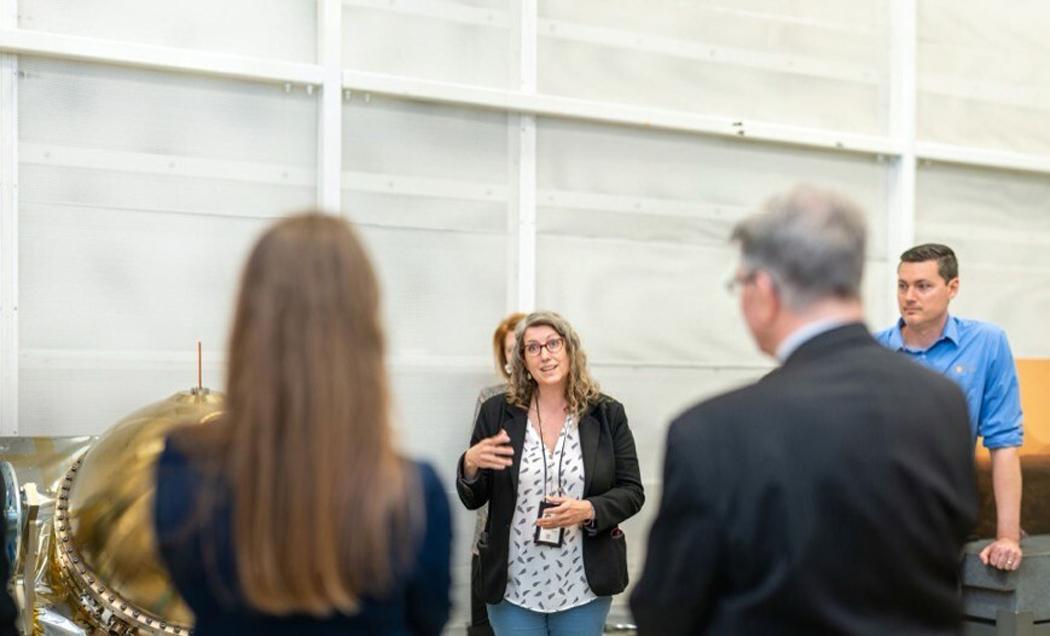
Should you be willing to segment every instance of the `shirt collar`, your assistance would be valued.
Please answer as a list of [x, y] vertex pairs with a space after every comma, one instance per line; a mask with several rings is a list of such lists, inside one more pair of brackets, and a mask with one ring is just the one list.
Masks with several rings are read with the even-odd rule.
[[[943, 340], [949, 340], [958, 347], [960, 334], [959, 321], [957, 318], [949, 314], [946, 321], [945, 326], [940, 337], [925, 350], [931, 348]], [[903, 318], [899, 318], [895, 329], [891, 331], [889, 342], [891, 349], [899, 351], [918, 351], [907, 348], [903, 340], [902, 329], [905, 324]]]
[[776, 351], [776, 356], [779, 362], [783, 363], [801, 346], [810, 340], [821, 334], [852, 321], [839, 318], [823, 318], [806, 324], [794, 331], [781, 342]]

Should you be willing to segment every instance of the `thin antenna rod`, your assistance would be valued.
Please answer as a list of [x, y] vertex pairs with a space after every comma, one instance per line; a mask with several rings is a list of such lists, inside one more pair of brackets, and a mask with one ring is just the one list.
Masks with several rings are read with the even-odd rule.
[[199, 391], [202, 390], [202, 355], [201, 342], [199, 339], [197, 342], [197, 355], [198, 359], [197, 370], [198, 381], [197, 385]]

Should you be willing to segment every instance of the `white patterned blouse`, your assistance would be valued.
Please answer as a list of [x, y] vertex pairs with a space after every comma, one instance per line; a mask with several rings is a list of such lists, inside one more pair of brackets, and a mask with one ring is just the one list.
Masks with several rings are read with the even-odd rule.
[[565, 529], [562, 547], [539, 545], [534, 542], [539, 503], [544, 497], [544, 464], [546, 460], [547, 495], [557, 495], [560, 463], [562, 495], [582, 500], [584, 485], [584, 471], [579, 432], [573, 417], [569, 416], [553, 454], [545, 451], [535, 425], [528, 421], [520, 465], [517, 498], [512, 520], [509, 549], [508, 580], [504, 599], [520, 607], [543, 613], [551, 613], [584, 605], [597, 598], [590, 588], [584, 570], [582, 545], [583, 529], [578, 525]]

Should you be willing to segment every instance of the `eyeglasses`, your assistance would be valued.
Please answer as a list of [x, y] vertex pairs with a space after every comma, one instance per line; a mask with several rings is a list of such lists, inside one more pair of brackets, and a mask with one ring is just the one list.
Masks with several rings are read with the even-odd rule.
[[564, 347], [564, 338], [550, 338], [546, 343], [542, 344], [534, 342], [531, 342], [525, 345], [525, 351], [531, 356], [539, 356], [542, 349], [546, 348], [549, 353], [553, 355], [559, 352]]
[[740, 288], [754, 281], [756, 276], [757, 271], [753, 271], [743, 276], [737, 275], [725, 282], [725, 287], [728, 293], [732, 295]]

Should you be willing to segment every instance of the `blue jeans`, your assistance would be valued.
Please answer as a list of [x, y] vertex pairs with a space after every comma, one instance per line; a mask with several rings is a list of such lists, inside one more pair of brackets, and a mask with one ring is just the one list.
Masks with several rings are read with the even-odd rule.
[[596, 599], [585, 605], [554, 613], [542, 613], [526, 609], [504, 601], [496, 605], [488, 604], [487, 608], [490, 622], [497, 636], [601, 636], [610, 607], [612, 596], [604, 596]]

